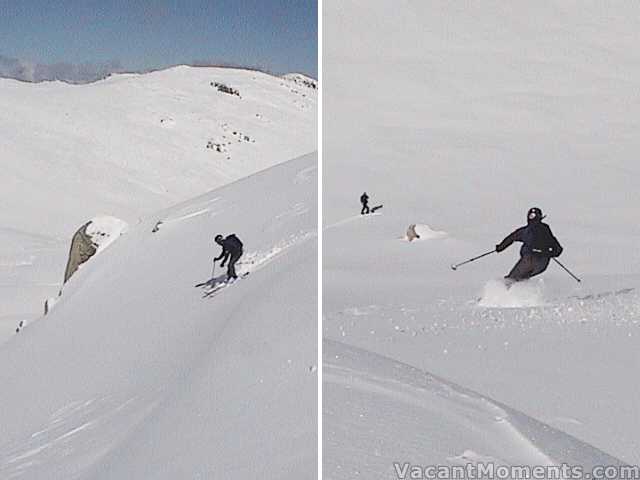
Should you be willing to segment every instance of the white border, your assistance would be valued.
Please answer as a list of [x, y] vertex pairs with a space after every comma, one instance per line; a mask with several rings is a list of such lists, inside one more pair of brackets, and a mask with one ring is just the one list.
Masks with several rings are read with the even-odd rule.
[[318, 28], [318, 47], [317, 51], [318, 73], [318, 115], [317, 119], [318, 171], [318, 282], [318, 307], [317, 326], [318, 330], [317, 347], [318, 358], [317, 379], [318, 383], [317, 390], [318, 397], [317, 402], [317, 432], [318, 444], [317, 453], [318, 479], [323, 479], [323, 455], [322, 401], [323, 396], [322, 381], [322, 332], [323, 319], [322, 314], [323, 272], [322, 268], [323, 242], [322, 218], [323, 204], [322, 186], [323, 170], [323, 137], [322, 133], [323, 105], [323, 88], [324, 84], [322, 68], [322, 0], [318, 0], [317, 22]]

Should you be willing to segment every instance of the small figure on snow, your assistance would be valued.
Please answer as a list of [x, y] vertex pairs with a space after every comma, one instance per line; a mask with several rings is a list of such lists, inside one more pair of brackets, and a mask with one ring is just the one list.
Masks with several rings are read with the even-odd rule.
[[522, 242], [523, 244], [520, 250], [520, 259], [505, 278], [508, 284], [530, 278], [545, 271], [549, 264], [551, 258], [560, 256], [563, 249], [547, 224], [542, 222], [544, 217], [540, 208], [534, 207], [527, 212], [527, 225], [517, 229], [505, 238], [500, 244], [496, 245], [496, 251], [501, 252], [507, 248], [514, 242]]
[[361, 195], [360, 199], [361, 205], [362, 203], [361, 215], [368, 214], [370, 213], [370, 209], [368, 205], [369, 196], [368, 196], [366, 192], [365, 192]]
[[222, 251], [220, 255], [213, 260], [214, 262], [222, 260], [219, 266], [224, 267], [228, 259], [227, 276], [227, 281], [233, 279], [237, 279], [237, 275], [235, 271], [235, 265], [243, 253], [243, 244], [235, 234], [229, 234], [226, 238], [219, 234], [215, 238], [215, 242], [222, 247]]

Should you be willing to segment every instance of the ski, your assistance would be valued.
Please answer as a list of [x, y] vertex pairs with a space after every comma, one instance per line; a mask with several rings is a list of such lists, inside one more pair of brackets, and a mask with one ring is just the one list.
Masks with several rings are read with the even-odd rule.
[[237, 277], [237, 279], [230, 283], [228, 280], [225, 280], [215, 284], [209, 289], [204, 292], [203, 298], [209, 298], [213, 296], [218, 292], [223, 289], [234, 284], [238, 281], [247, 277], [250, 272], [245, 272]]

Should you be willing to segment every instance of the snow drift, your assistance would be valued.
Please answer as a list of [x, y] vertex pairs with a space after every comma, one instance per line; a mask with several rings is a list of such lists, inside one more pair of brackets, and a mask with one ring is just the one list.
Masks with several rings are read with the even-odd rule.
[[405, 237], [408, 241], [412, 241], [429, 240], [439, 239], [447, 236], [447, 232], [432, 229], [429, 225], [423, 224], [411, 224], [407, 229]]
[[[330, 478], [393, 478], [394, 463], [419, 462], [423, 465], [460, 465], [492, 462], [498, 465], [538, 465], [542, 466], [581, 465], [587, 470], [599, 465], [620, 466], [624, 463], [562, 432], [484, 396], [402, 363], [334, 341], [325, 340], [323, 346], [323, 375], [325, 400], [328, 407], [324, 415], [324, 455]], [[346, 458], [342, 452], [344, 436], [350, 441], [350, 455]], [[372, 435], [379, 440], [373, 445], [369, 442]]]

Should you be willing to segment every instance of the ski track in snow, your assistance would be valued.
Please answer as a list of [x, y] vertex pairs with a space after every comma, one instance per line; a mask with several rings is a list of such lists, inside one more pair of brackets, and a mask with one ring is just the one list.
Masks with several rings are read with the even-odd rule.
[[[165, 221], [162, 222], [164, 223], [170, 223], [177, 222], [185, 220], [202, 215], [209, 213], [210, 213], [211, 209], [203, 209], [175, 218], [170, 218]], [[211, 216], [215, 216], [214, 212]]]
[[[159, 220], [163, 224], [168, 224], [185, 220], [209, 213], [211, 212], [211, 207], [204, 207], [206, 205], [218, 202], [222, 197], [214, 197], [216, 198], [209, 199], [204, 202], [190, 205], [187, 211], [179, 211], [163, 219]], [[211, 213], [211, 217], [215, 216], [217, 213]]]
[[314, 231], [302, 231], [296, 234], [292, 234], [279, 242], [269, 250], [249, 252], [245, 253], [238, 263], [238, 274], [253, 272], [263, 268], [287, 250], [317, 235]]
[[294, 178], [294, 184], [306, 183], [313, 177], [313, 173], [317, 171], [317, 166], [311, 166], [313, 167], [308, 167], [299, 171]]
[[364, 219], [372, 217], [381, 216], [382, 213], [375, 212], [377, 213], [371, 213], [364, 215], [360, 214], [348, 217], [328, 225], [324, 226], [323, 229], [324, 230], [332, 229], [346, 224], [354, 221], [358, 219]]
[[[279, 242], [275, 246], [269, 250], [248, 252], [243, 255], [236, 265], [236, 271], [240, 280], [250, 273], [260, 270], [279, 257], [287, 250], [309, 239], [317, 236], [316, 232], [310, 231], [293, 234]], [[229, 286], [225, 282], [227, 274], [223, 273], [202, 284], [197, 285], [197, 287], [205, 287], [204, 294], [204, 298], [209, 298], [214, 296]], [[280, 214], [275, 218], [281, 218]], [[300, 214], [306, 213], [306, 211]]]
[[300, 202], [295, 204], [288, 210], [279, 214], [275, 218], [278, 220], [284, 218], [296, 216], [303, 215], [309, 212], [308, 207], [304, 203]]
[[[589, 324], [595, 327], [599, 324], [611, 326], [640, 328], [640, 295], [635, 289], [626, 288], [617, 290], [578, 297], [572, 296], [563, 299], [549, 300], [548, 304], [529, 306], [528, 305], [484, 308], [472, 301], [463, 302], [458, 298], [443, 298], [432, 304], [373, 304], [353, 306], [336, 312], [324, 312], [325, 317], [332, 321], [326, 323], [330, 331], [339, 330], [340, 336], [345, 337], [369, 329], [367, 319], [377, 318], [386, 320], [388, 327], [383, 331], [369, 331], [370, 335], [406, 335], [417, 337], [424, 335], [443, 335], [449, 330], [472, 330], [487, 331], [503, 329], [512, 326], [527, 332], [534, 327]], [[457, 320], [452, 321], [452, 312]]]
[[[56, 466], [64, 463], [64, 458], [72, 454], [79, 458], [86, 454], [87, 466], [101, 455], [101, 449], [97, 447], [104, 441], [104, 435], [114, 443], [122, 438], [143, 418], [151, 412], [156, 402], [139, 396], [108, 395], [104, 397], [73, 401], [51, 414], [49, 420], [27, 438], [0, 446], [1, 455], [0, 462], [0, 477], [9, 479], [22, 477], [37, 473], [42, 474], [44, 468], [51, 479], [56, 477]], [[123, 429], [121, 421], [124, 416], [128, 421], [128, 428]], [[102, 438], [99, 442], [92, 437], [95, 430]]]

